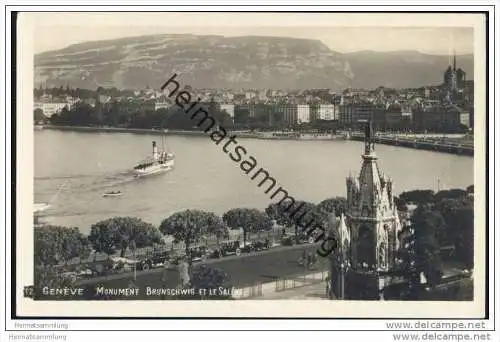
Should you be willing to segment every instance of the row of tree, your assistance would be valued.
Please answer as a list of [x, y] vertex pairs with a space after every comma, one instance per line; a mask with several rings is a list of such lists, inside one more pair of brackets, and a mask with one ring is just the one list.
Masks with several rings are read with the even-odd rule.
[[458, 199], [466, 197], [474, 192], [474, 185], [470, 185], [465, 189], [448, 189], [439, 191], [436, 193], [432, 190], [415, 190], [403, 192], [399, 195], [399, 199], [406, 203], [417, 204], [417, 205], [422, 204], [436, 203], [440, 201], [445, 198], [452, 199]]
[[[88, 237], [80, 233], [78, 229], [54, 226], [46, 226], [35, 229], [35, 279], [37, 284], [47, 284], [57, 278], [52, 268], [77, 257], [88, 258], [92, 249], [97, 253], [114, 254], [118, 252], [123, 257], [127, 250], [135, 251], [139, 248], [164, 244], [163, 235], [173, 236], [175, 242], [182, 242], [185, 247], [189, 272], [192, 273], [191, 247], [199, 243], [209, 236], [214, 236], [218, 239], [228, 238], [229, 229], [242, 229], [244, 243], [247, 238], [247, 234], [271, 230], [275, 222], [283, 226], [294, 227], [296, 239], [302, 230], [301, 222], [308, 222], [312, 219], [317, 223], [326, 223], [330, 214], [338, 216], [346, 210], [346, 198], [337, 197], [324, 200], [317, 205], [309, 202], [296, 202], [291, 210], [287, 202], [270, 204], [264, 211], [246, 208], [231, 209], [220, 217], [216, 214], [200, 210], [187, 210], [175, 213], [161, 222], [158, 228], [137, 218], [129, 217], [117, 217], [101, 221], [91, 226], [91, 231]], [[402, 210], [407, 210], [409, 204], [419, 203], [411, 218], [412, 225], [404, 227], [402, 247], [400, 251], [400, 258], [405, 260], [400, 271], [410, 277], [416, 277], [423, 271], [430, 282], [436, 282], [441, 277], [442, 271], [440, 252], [442, 246], [453, 245], [456, 251], [456, 259], [461, 262], [468, 268], [473, 269], [474, 218], [473, 198], [469, 193], [474, 189], [470, 186], [467, 190], [455, 189], [435, 193], [430, 190], [405, 192], [395, 199]], [[299, 207], [304, 215], [299, 223], [290, 216], [290, 212]], [[203, 270], [208, 274], [214, 273], [223, 278], [222, 273], [211, 270]]]
[[398, 200], [399, 206], [403, 208], [411, 204], [419, 206], [419, 209], [426, 208], [426, 213], [430, 213], [434, 218], [432, 230], [433, 238], [438, 246], [449, 246], [455, 248], [456, 258], [463, 263], [469, 268], [473, 268], [474, 250], [473, 251], [474, 237], [474, 186], [472, 185], [464, 189], [452, 189], [435, 192], [431, 190], [416, 190], [400, 193]]
[[[40, 86], [34, 89], [34, 98], [36, 99], [46, 95], [52, 96], [54, 98], [70, 97], [82, 99], [94, 99], [100, 95], [103, 95], [113, 97], [127, 97], [134, 96], [134, 90], [120, 90], [114, 87], [108, 88], [99, 87], [95, 90], [86, 89], [80, 88], [72, 88], [68, 86], [64, 87], [62, 85], [59, 87], [55, 87], [45, 88]], [[144, 90], [139, 93], [144, 94]]]
[[[206, 129], [206, 127], [197, 128], [197, 124], [205, 117], [201, 114], [197, 114], [194, 118], [191, 118], [196, 110], [188, 114], [176, 105], [169, 108], [162, 108], [155, 110], [154, 103], [145, 103], [141, 101], [114, 101], [104, 104], [97, 103], [95, 106], [82, 102], [77, 102], [69, 110], [66, 106], [59, 112], [44, 120], [53, 125], [78, 126], [106, 126], [128, 128], [150, 129], [153, 128], [164, 129], [189, 130]], [[232, 119], [228, 113], [220, 110], [207, 104], [202, 107], [214, 119], [216, 123], [225, 128], [230, 129], [234, 127]], [[40, 117], [39, 113], [35, 112], [33, 117], [37, 122]]]
[[[346, 209], [346, 198], [338, 197], [324, 200], [316, 205], [309, 202], [295, 202], [295, 208], [300, 207], [305, 216], [298, 222], [289, 215], [293, 210], [287, 202], [270, 204], [264, 212], [256, 209], [243, 208], [231, 209], [220, 217], [212, 213], [199, 210], [188, 210], [174, 214], [162, 221], [158, 229], [152, 225], [137, 218], [129, 217], [117, 217], [98, 222], [92, 226], [88, 237], [81, 234], [78, 229], [53, 226], [45, 226], [35, 231], [35, 263], [40, 264], [52, 264], [63, 263], [77, 257], [88, 257], [91, 249], [98, 253], [113, 254], [119, 252], [123, 257], [128, 249], [132, 250], [163, 243], [163, 235], [173, 236], [175, 242], [183, 242], [188, 253], [190, 247], [210, 235], [221, 239], [228, 238], [228, 229], [242, 229], [244, 243], [248, 233], [272, 230], [273, 221], [282, 226], [294, 227], [297, 237], [301, 230], [301, 222], [308, 222], [312, 219], [319, 224], [326, 222], [329, 214], [334, 213], [337, 217]], [[430, 190], [404, 192], [396, 199], [402, 209], [407, 209], [407, 203], [417, 203], [437, 218], [434, 222], [433, 234], [438, 246], [454, 245], [460, 260], [471, 265], [473, 253], [471, 249], [473, 238], [473, 197], [466, 191], [459, 189], [440, 191], [435, 194]], [[420, 198], [425, 194], [425, 201]]]
[[[89, 256], [92, 249], [96, 252], [111, 255], [118, 253], [123, 257], [127, 250], [135, 250], [140, 248], [162, 244], [164, 235], [172, 236], [175, 242], [184, 244], [187, 256], [193, 245], [200, 243], [205, 237], [214, 236], [218, 239], [224, 239], [229, 237], [229, 229], [242, 229], [244, 244], [247, 239], [247, 234], [271, 230], [275, 221], [279, 224], [287, 226], [298, 226], [297, 233], [300, 228], [290, 217], [287, 202], [280, 204], [275, 203], [268, 206], [265, 211], [248, 208], [238, 208], [229, 210], [220, 217], [213, 213], [200, 210], [187, 210], [176, 213], [163, 220], [158, 228], [136, 217], [117, 217], [104, 220], [92, 225], [89, 237], [82, 235], [77, 228], [68, 228], [48, 225], [35, 229], [35, 263], [42, 265], [52, 265], [64, 263], [78, 257], [84, 258]], [[324, 222], [328, 214], [334, 212], [339, 214], [345, 209], [345, 198], [338, 197], [325, 200], [318, 205], [308, 202], [295, 202], [295, 207], [301, 206], [303, 212], [307, 212], [318, 217], [317, 222]]]
[[[402, 202], [417, 205], [411, 217], [411, 225], [404, 227], [399, 257], [403, 261], [399, 270], [409, 281], [410, 287], [414, 284], [417, 289], [422, 272], [431, 286], [437, 284], [443, 275], [442, 251], [454, 250], [453, 260], [461, 263], [465, 269], [474, 269], [474, 213], [473, 186], [469, 186], [466, 190], [458, 189], [445, 190], [435, 193], [431, 190], [419, 190], [402, 193], [399, 198]], [[418, 290], [414, 291], [410, 288], [409, 295], [418, 295]]]
[[[34, 236], [35, 276], [35, 293], [40, 293], [41, 287], [46, 286], [58, 287], [71, 285], [67, 279], [57, 272], [55, 266], [63, 264], [75, 258], [85, 259], [90, 256], [92, 250], [96, 253], [104, 253], [110, 255], [118, 253], [123, 257], [127, 250], [135, 251], [139, 248], [150, 246], [160, 245], [164, 244], [163, 235], [173, 236], [175, 242], [184, 242], [186, 258], [187, 272], [189, 281], [185, 286], [196, 288], [217, 288], [228, 281], [228, 276], [223, 270], [203, 267], [193, 273], [191, 253], [191, 247], [209, 236], [214, 236], [218, 239], [228, 238], [230, 229], [242, 229], [244, 244], [249, 233], [268, 231], [273, 228], [273, 219], [280, 223], [289, 225], [294, 224], [288, 217], [286, 210], [287, 203], [282, 204], [271, 204], [264, 212], [256, 209], [242, 208], [231, 209], [220, 217], [213, 213], [200, 210], [187, 210], [175, 213], [161, 222], [158, 228], [135, 217], [117, 217], [101, 221], [91, 226], [90, 236], [83, 235], [78, 228], [70, 228], [48, 225], [36, 228]], [[338, 209], [339, 214], [345, 207], [345, 198], [333, 198], [324, 201], [315, 207], [313, 203], [297, 202], [296, 206], [302, 205], [303, 209], [312, 210], [326, 217], [327, 211], [332, 212]], [[218, 296], [210, 298], [222, 299]]]

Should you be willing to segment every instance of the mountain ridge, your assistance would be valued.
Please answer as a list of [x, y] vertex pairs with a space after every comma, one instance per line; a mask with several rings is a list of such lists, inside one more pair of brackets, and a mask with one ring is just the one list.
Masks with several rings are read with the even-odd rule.
[[[147, 86], [159, 86], [174, 73], [180, 74], [183, 83], [196, 88], [254, 88], [291, 89], [324, 88], [339, 90], [349, 87], [372, 87], [380, 85], [399, 87], [421, 86], [442, 81], [442, 75], [448, 64], [449, 56], [428, 55], [417, 52], [369, 52], [340, 53], [329, 48], [321, 40], [287, 37], [242, 36], [228, 37], [215, 35], [171, 34], [155, 34], [77, 43], [58, 50], [46, 51], [35, 55], [35, 85], [55, 86], [64, 85], [83, 88], [94, 89], [98, 86], [137, 89]], [[464, 70], [469, 73], [473, 67], [473, 55], [457, 56], [457, 60], [465, 61]]]

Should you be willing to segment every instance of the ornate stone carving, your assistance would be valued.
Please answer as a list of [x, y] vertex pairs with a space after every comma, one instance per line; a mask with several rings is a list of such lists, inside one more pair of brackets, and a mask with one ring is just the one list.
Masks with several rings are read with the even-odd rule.
[[386, 265], [386, 249], [385, 242], [381, 242], [383, 243], [380, 243], [378, 254], [379, 258], [378, 262], [380, 267], [385, 267]]

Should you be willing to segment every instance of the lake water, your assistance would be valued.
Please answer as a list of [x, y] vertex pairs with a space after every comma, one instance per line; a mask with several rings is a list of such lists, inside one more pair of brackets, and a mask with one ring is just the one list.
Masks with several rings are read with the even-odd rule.
[[[135, 163], [151, 154], [151, 143], [154, 139], [161, 146], [161, 136], [120, 133], [89, 133], [46, 130], [35, 132], [35, 202], [51, 201], [59, 186], [64, 186], [52, 203], [52, 207], [45, 212], [45, 220], [52, 224], [79, 227], [83, 233], [89, 233], [91, 224], [115, 216], [136, 216], [157, 225], [165, 218], [175, 212], [187, 209], [202, 209], [221, 214], [232, 208], [241, 207], [265, 208], [270, 202], [269, 196], [250, 179], [226, 153], [206, 136], [193, 137], [169, 136], [167, 140], [169, 149], [176, 154], [175, 168], [167, 173], [147, 178], [134, 179], [130, 172]], [[329, 197], [346, 195], [346, 177], [351, 173], [359, 173], [362, 161], [363, 143], [350, 141], [275, 141], [251, 139], [238, 139], [239, 144], [245, 147], [249, 154], [256, 158], [260, 167], [267, 169], [277, 182], [295, 198], [317, 203]], [[473, 158], [469, 157], [389, 146], [377, 145], [376, 150], [381, 171], [393, 178], [395, 194], [412, 189], [437, 189], [439, 181], [441, 189], [458, 187], [463, 188], [473, 183]], [[117, 190], [124, 192], [121, 197], [103, 198], [102, 193]]]

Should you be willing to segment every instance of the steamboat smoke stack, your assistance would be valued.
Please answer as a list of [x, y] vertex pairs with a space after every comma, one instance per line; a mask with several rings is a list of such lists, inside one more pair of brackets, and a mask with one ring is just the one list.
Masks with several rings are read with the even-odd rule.
[[156, 144], [156, 143], [154, 140], [152, 143], [153, 153], [153, 157], [156, 161], [158, 158], [158, 150]]

